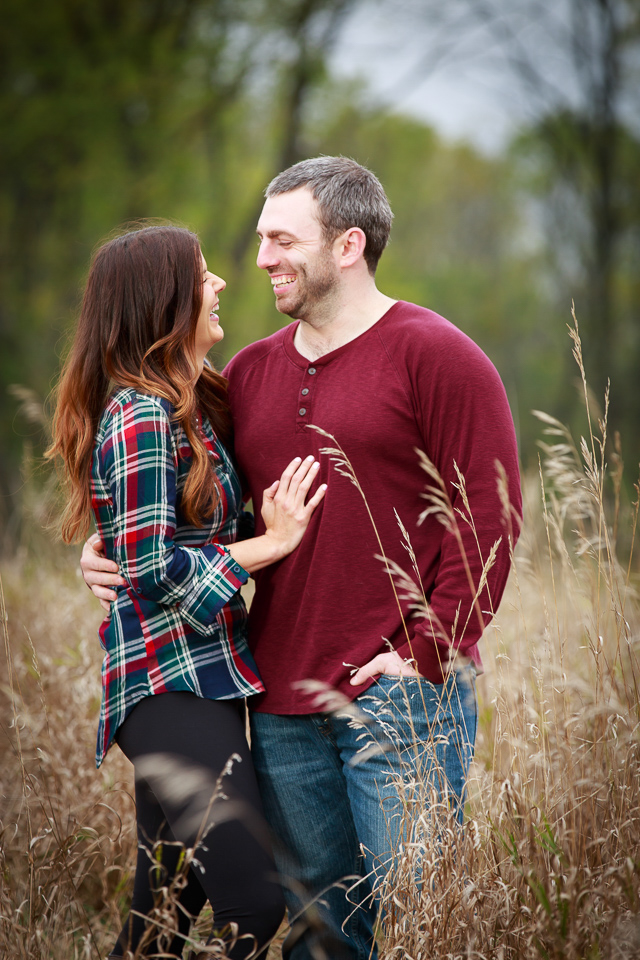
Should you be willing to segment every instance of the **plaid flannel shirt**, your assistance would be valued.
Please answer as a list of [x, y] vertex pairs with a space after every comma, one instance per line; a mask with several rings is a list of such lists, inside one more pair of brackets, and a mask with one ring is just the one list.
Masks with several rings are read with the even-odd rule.
[[138, 701], [149, 695], [182, 690], [210, 699], [238, 698], [265, 690], [246, 642], [247, 612], [238, 588], [249, 579], [246, 571], [231, 557], [225, 545], [242, 539], [245, 515], [242, 510], [242, 493], [235, 469], [207, 420], [202, 423], [204, 442], [214, 463], [223, 494], [212, 516], [201, 529], [187, 524], [181, 512], [181, 494], [191, 461], [191, 448], [181, 427], [172, 421], [173, 408], [167, 400], [121, 388], [108, 402], [97, 431], [92, 466], [91, 491], [94, 516], [107, 556], [117, 562], [128, 586], [118, 588], [118, 597], [111, 605], [111, 617], [103, 621], [99, 633], [105, 654], [102, 669], [102, 697], [95, 763], [100, 766], [118, 728]]

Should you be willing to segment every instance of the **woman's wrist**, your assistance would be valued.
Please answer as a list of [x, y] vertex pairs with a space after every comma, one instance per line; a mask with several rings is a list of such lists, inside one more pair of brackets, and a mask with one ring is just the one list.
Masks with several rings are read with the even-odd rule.
[[267, 534], [263, 535], [229, 545], [229, 553], [247, 572], [252, 573], [284, 558], [292, 551], [282, 542]]
[[273, 553], [273, 560], [270, 562], [277, 562], [290, 554], [294, 550], [294, 545], [289, 542], [279, 539], [268, 530], [267, 530], [264, 535], [265, 540], [268, 541], [269, 547], [268, 547]]

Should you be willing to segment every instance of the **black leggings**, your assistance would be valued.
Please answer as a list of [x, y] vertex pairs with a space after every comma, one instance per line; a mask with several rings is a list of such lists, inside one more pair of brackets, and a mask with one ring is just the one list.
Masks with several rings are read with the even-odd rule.
[[[238, 935], [253, 935], [238, 942], [226, 955], [234, 960], [245, 960], [257, 942], [259, 949], [275, 935], [284, 914], [284, 902], [276, 875], [244, 727], [243, 701], [211, 701], [187, 692], [171, 692], [147, 697], [137, 704], [117, 733], [117, 743], [134, 765], [138, 839], [138, 853], [131, 911], [111, 955], [116, 959], [137, 948], [147, 925], [146, 918], [154, 907], [154, 895], [175, 876], [183, 846], [193, 846], [204, 821], [212, 826], [196, 851], [195, 858], [202, 868], [193, 863], [178, 901], [177, 934], [160, 944], [156, 935], [146, 940], [142, 956], [181, 956], [191, 917], [196, 917], [207, 899], [211, 904], [215, 931], [234, 921], [238, 926]], [[224, 797], [217, 798], [207, 812], [219, 776], [234, 753], [242, 759], [233, 763], [232, 772], [221, 780]], [[163, 841], [162, 848], [149, 858], [155, 841]]]

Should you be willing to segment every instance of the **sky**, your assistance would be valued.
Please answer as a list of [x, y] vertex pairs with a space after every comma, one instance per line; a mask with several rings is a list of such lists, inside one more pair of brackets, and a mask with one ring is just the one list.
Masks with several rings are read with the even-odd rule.
[[412, 20], [394, 23], [379, 6], [364, 3], [357, 6], [344, 24], [330, 60], [332, 72], [344, 78], [362, 77], [373, 98], [402, 112], [415, 116], [433, 125], [446, 139], [467, 140], [487, 153], [499, 152], [522, 121], [525, 112], [517, 97], [505, 98], [499, 76], [480, 58], [482, 39], [476, 36], [462, 48], [452, 50], [442, 61], [429, 53], [437, 41], [426, 38], [424, 23], [412, 29]]
[[[363, 77], [371, 97], [399, 111], [416, 116], [433, 125], [444, 138], [469, 141], [486, 153], [499, 153], [518, 129], [531, 122], [553, 103], [576, 106], [583, 94], [576, 84], [577, 73], [570, 57], [576, 48], [575, 16], [576, 0], [527, 0], [493, 0], [482, 7], [462, 0], [360, 0], [343, 24], [330, 63], [334, 74], [344, 78]], [[532, 63], [543, 80], [527, 86], [521, 73], [511, 71], [504, 55], [506, 48]], [[490, 9], [494, 17], [491, 30], [483, 21], [480, 9]], [[577, 39], [591, 48], [592, 41], [583, 31]], [[510, 45], [501, 45], [500, 39], [510, 30]]]

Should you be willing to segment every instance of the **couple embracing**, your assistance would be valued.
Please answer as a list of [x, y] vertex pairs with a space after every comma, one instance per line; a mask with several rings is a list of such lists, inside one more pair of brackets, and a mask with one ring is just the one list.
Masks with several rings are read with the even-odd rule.
[[[83, 535], [93, 514], [97, 529], [82, 553], [84, 577], [109, 611], [100, 631], [105, 654], [97, 763], [115, 741], [134, 764], [139, 848], [131, 911], [110, 956], [181, 956], [191, 919], [209, 899], [216, 931], [235, 923], [229, 958], [263, 957], [287, 906], [293, 928], [283, 948], [284, 957], [375, 958], [376, 891], [389, 868], [400, 836], [398, 777], [425, 763], [424, 751], [437, 750], [439, 796], [461, 821], [466, 777], [476, 734], [475, 674], [482, 667], [477, 642], [502, 597], [522, 509], [514, 428], [503, 386], [491, 362], [469, 338], [433, 311], [385, 296], [375, 285], [376, 267], [388, 241], [393, 216], [383, 188], [371, 171], [344, 157], [320, 157], [291, 166], [270, 183], [258, 225], [258, 266], [269, 274], [278, 310], [294, 321], [272, 336], [244, 348], [219, 375], [204, 358], [223, 334], [225, 281], [209, 271], [195, 235], [175, 227], [150, 227], [121, 236], [100, 248], [92, 263], [76, 335], [60, 383], [52, 454], [62, 454], [71, 487], [62, 533], [69, 541]], [[148, 923], [159, 884], [167, 884], [179, 866], [181, 845], [192, 846], [201, 835], [204, 819], [208, 831], [179, 889], [176, 930], [162, 940]], [[159, 774], [168, 758], [223, 784], [215, 803], [197, 802]], [[361, 733], [347, 715], [322, 713], [309, 682], [337, 691], [362, 710], [379, 751], [362, 751]], [[425, 603], [420, 616], [394, 587], [388, 570], [411, 565], [397, 519], [408, 529]], [[438, 472], [451, 518], [425, 509], [425, 475], [417, 451], [423, 451]], [[336, 470], [327, 449], [337, 441], [352, 466]], [[248, 619], [239, 590], [253, 574], [255, 594]], [[497, 465], [506, 479], [510, 512], [499, 491]], [[158, 841], [163, 843], [162, 868], [150, 869]], [[249, 705], [251, 751], [245, 739], [244, 697]], [[242, 509], [249, 498], [262, 509], [254, 519]]]

